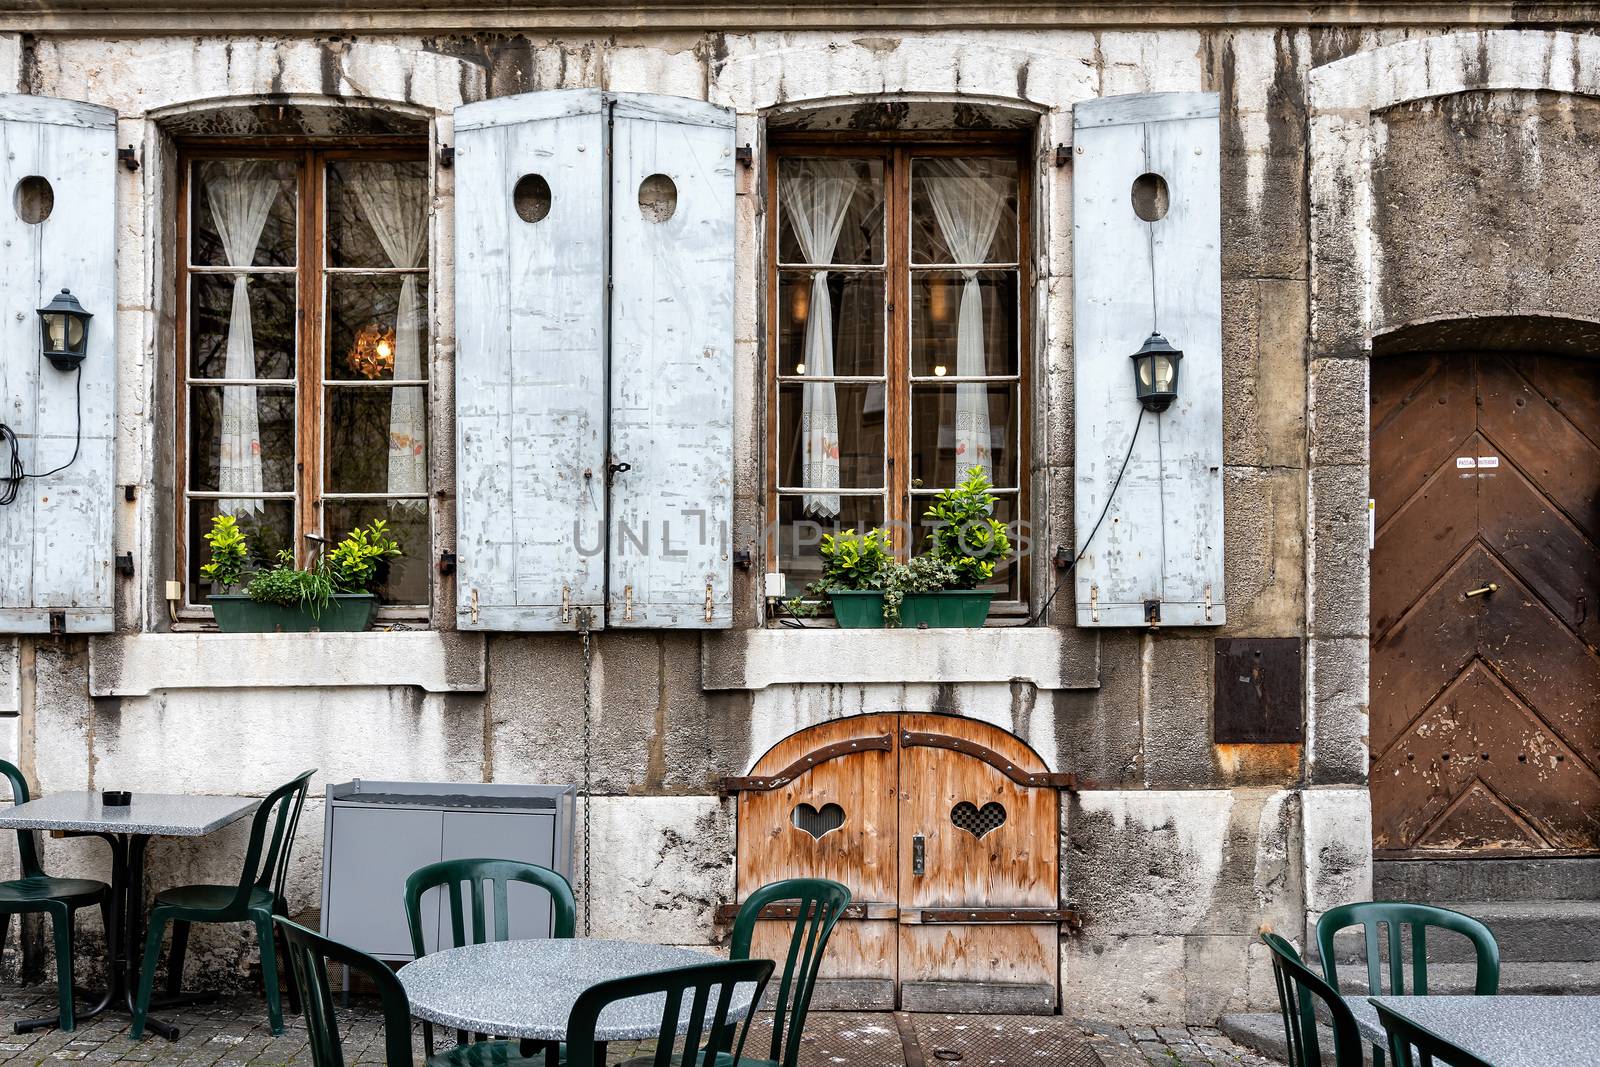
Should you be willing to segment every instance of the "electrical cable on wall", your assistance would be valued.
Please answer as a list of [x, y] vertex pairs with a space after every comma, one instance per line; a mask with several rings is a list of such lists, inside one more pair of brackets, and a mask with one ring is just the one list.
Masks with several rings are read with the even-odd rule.
[[5, 474], [0, 474], [0, 506], [12, 505], [19, 496], [21, 486], [25, 480], [46, 478], [65, 470], [76, 462], [81, 452], [82, 418], [82, 364], [75, 366], [76, 376], [75, 395], [76, 417], [75, 442], [72, 454], [67, 462], [49, 471], [35, 473], [25, 472], [20, 455], [20, 443], [14, 431], [4, 423], [0, 423], [0, 444], [9, 448], [10, 457]]

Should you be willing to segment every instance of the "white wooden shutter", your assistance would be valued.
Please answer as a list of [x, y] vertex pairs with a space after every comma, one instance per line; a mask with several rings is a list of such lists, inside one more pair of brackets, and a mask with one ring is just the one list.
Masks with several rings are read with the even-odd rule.
[[[0, 507], [0, 632], [110, 632], [113, 627], [113, 440], [115, 413], [115, 231], [116, 129], [114, 112], [91, 104], [33, 96], [0, 94], [0, 367], [0, 419], [17, 435], [22, 465], [29, 473], [44, 473], [69, 462], [76, 444], [79, 457], [58, 474], [24, 480], [14, 504]], [[41, 356], [39, 309], [63, 288], [69, 288], [92, 317], [88, 352], [79, 371], [58, 371]], [[44, 178], [53, 196], [53, 209], [45, 220], [33, 224], [22, 218], [18, 184], [29, 178]], [[0, 473], [9, 473], [10, 449], [0, 443]], [[77, 438], [81, 388], [81, 444]]]
[[[1080, 547], [1099, 519], [1139, 417], [1130, 358], [1155, 327], [1183, 353], [1177, 399], [1164, 414], [1147, 414], [1122, 482], [1076, 571], [1077, 623], [1082, 626], [1138, 626], [1147, 624], [1149, 602], [1158, 602], [1161, 626], [1210, 626], [1225, 623], [1223, 576], [1223, 488], [1221, 374], [1220, 159], [1217, 94], [1164, 93], [1104, 98], [1075, 105], [1073, 151], [1075, 428], [1075, 527]], [[1148, 172], [1164, 177], [1170, 197], [1166, 216], [1155, 222], [1142, 221], [1133, 210], [1134, 181]]]
[[612, 479], [608, 625], [614, 627], [727, 628], [732, 624], [731, 549], [733, 427], [734, 133], [732, 112], [696, 100], [621, 93], [613, 102], [611, 173], [612, 260], [610, 429], [612, 462], [627, 466]]
[[[605, 573], [606, 302], [605, 107], [599, 90], [534, 92], [462, 106], [455, 111], [457, 408], [458, 626], [464, 629], [532, 631], [576, 628], [585, 608], [594, 627], [602, 625]], [[517, 210], [516, 186], [527, 175], [548, 185], [548, 213], [531, 223]], [[524, 210], [534, 216], [543, 205], [530, 196]]]

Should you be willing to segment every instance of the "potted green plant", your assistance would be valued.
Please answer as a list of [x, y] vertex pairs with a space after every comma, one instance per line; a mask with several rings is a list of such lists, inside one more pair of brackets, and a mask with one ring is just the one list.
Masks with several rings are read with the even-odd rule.
[[864, 533], [848, 530], [823, 536], [819, 551], [823, 564], [823, 575], [805, 589], [813, 600], [797, 598], [788, 605], [795, 614], [815, 614], [818, 600], [825, 597], [831, 604], [837, 625], [842, 628], [880, 628], [884, 627], [884, 574], [892, 564], [893, 549], [890, 535], [882, 529], [874, 529]]
[[[378, 603], [372, 591], [390, 560], [402, 555], [399, 545], [390, 537], [383, 519], [353, 530], [332, 549], [305, 568], [296, 568], [291, 553], [281, 550], [271, 566], [247, 573], [249, 554], [246, 538], [231, 515], [218, 515], [206, 537], [213, 558], [201, 568], [201, 575], [218, 590], [207, 597], [222, 632], [252, 632], [361, 631], [370, 625]], [[243, 583], [244, 593], [229, 592]]]
[[1004, 524], [994, 518], [995, 497], [985, 470], [974, 467], [960, 485], [940, 492], [922, 516], [930, 531], [925, 556], [941, 565], [937, 569], [929, 567], [913, 580], [908, 576], [899, 610], [899, 625], [906, 627], [981, 627], [986, 620], [993, 592], [978, 587], [993, 580], [996, 567], [1010, 557], [1012, 546]]

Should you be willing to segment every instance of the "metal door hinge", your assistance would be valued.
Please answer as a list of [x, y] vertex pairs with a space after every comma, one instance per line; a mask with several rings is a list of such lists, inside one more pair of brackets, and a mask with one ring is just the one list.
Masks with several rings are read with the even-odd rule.
[[455, 160], [455, 149], [453, 145], [440, 145], [438, 151], [438, 165], [442, 168], [448, 169], [453, 168]]
[[475, 625], [479, 620], [479, 596], [478, 591], [475, 587], [471, 590], [470, 599], [470, 613], [472, 621]]
[[624, 606], [623, 621], [632, 621], [634, 617], [633, 610], [633, 586], [630, 584], [624, 586]]
[[1090, 608], [1091, 620], [1097, 624], [1100, 620], [1100, 615], [1098, 607], [1098, 584], [1091, 584], [1090, 595]]
[[132, 577], [135, 573], [135, 566], [133, 554], [130, 551], [116, 556], [115, 566], [118, 574], [125, 577]]
[[1213, 608], [1212, 587], [1209, 583], [1204, 586], [1204, 616], [1207, 621], [1212, 621], [1213, 615]]
[[131, 144], [126, 147], [117, 149], [117, 157], [122, 166], [130, 172], [137, 172], [141, 166], [138, 151]]
[[565, 624], [572, 622], [572, 608], [570, 586], [564, 584], [562, 590], [560, 617], [561, 622]]
[[714, 612], [714, 607], [713, 584], [708, 582], [705, 587], [704, 617], [705, 621], [709, 622], [713, 620]]

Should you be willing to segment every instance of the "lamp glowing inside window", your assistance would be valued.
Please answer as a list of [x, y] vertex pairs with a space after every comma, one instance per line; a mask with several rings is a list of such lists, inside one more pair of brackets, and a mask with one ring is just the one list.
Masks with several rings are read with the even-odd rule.
[[369, 379], [378, 379], [392, 374], [395, 363], [395, 330], [391, 327], [385, 327], [373, 321], [358, 331], [347, 357], [347, 363], [351, 370]]

